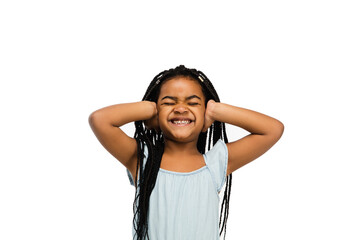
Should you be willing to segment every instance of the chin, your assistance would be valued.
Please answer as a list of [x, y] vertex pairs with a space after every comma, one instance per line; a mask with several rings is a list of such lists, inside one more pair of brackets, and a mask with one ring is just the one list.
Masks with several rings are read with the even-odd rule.
[[194, 129], [186, 129], [186, 128], [182, 130], [178, 129], [173, 129], [167, 126], [165, 127], [161, 127], [161, 130], [165, 139], [176, 142], [180, 142], [183, 143], [197, 141], [198, 137], [199, 136], [202, 129], [192, 128]]

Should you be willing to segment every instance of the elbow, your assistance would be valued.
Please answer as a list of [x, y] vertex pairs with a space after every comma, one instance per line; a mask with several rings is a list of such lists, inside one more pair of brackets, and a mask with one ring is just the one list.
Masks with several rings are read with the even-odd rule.
[[99, 119], [99, 117], [96, 111], [94, 112], [93, 112], [89, 115], [88, 120], [88, 124], [89, 122], [90, 126], [94, 125], [95, 121], [98, 121], [95, 119]]
[[94, 125], [94, 117], [93, 113], [89, 115], [88, 120], [89, 125], [92, 126]]
[[278, 121], [277, 122], [273, 128], [273, 134], [274, 136], [277, 140], [280, 139], [283, 134], [284, 130], [284, 124], [282, 122]]
[[268, 129], [266, 133], [260, 135], [266, 135], [271, 141], [276, 142], [280, 139], [283, 134], [284, 130], [284, 124], [281, 122], [277, 120], [272, 123], [272, 124], [268, 126]]

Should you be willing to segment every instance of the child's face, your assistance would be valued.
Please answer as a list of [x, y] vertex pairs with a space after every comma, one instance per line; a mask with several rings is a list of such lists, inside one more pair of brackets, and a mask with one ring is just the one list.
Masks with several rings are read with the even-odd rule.
[[200, 85], [197, 81], [184, 77], [179, 76], [164, 82], [161, 88], [157, 104], [159, 122], [159, 126], [165, 138], [168, 139], [179, 142], [184, 142], [197, 141], [199, 135], [204, 125], [205, 105], [205, 98]]

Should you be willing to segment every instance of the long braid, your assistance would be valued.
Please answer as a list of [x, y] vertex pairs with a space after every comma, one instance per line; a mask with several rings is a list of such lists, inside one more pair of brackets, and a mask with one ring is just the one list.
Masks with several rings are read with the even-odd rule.
[[[231, 192], [232, 178], [232, 174], [229, 174], [226, 179], [226, 185], [223, 199], [220, 212], [221, 212], [219, 226], [219, 228], [221, 227], [221, 228], [220, 235], [220, 237], [224, 229], [224, 238], [225, 240], [226, 232], [226, 225], [228, 217], [229, 211], [230, 196]], [[213, 139], [214, 139], [213, 144], [215, 144], [219, 138], [223, 139], [225, 143], [228, 143], [228, 140], [225, 127], [225, 123], [221, 123], [216, 121], [212, 124], [214, 125], [214, 130]], [[216, 99], [213, 99], [217, 102], [221, 102], [217, 94], [215, 89], [204, 73], [200, 71], [198, 71], [201, 78], [208, 80], [203, 82], [207, 85], [208, 85], [208, 88], [212, 94], [212, 95], [216, 96]], [[225, 204], [225, 208], [223, 224], [222, 228], [221, 226], [221, 221], [223, 214], [222, 216]], [[209, 142], [209, 151], [210, 149], [210, 140]], [[210, 132], [211, 130], [212, 131], [213, 128], [210, 128]], [[209, 135], [212, 136], [211, 131]]]
[[[151, 193], [155, 185], [164, 149], [164, 139], [162, 133], [147, 129], [144, 125], [144, 121], [135, 121], [135, 126], [136, 130], [134, 136], [137, 142], [137, 166], [135, 179], [138, 179], [138, 170], [139, 172], [139, 186], [135, 183], [136, 189], [133, 207], [134, 216], [133, 221], [136, 233], [136, 240], [144, 240], [146, 235], [149, 240], [148, 231], [148, 222], [149, 202]], [[173, 69], [165, 70], [154, 77], [149, 86], [142, 100], [157, 102], [161, 86], [163, 82], [176, 76], [186, 76], [196, 80], [200, 83], [205, 97], [205, 105], [210, 98], [217, 102], [221, 102], [212, 84], [203, 72], [193, 69], [188, 69], [183, 64]], [[226, 144], [228, 141], [224, 123], [215, 121], [205, 133], [201, 132], [198, 139], [197, 148], [200, 153], [204, 154], [207, 145], [209, 151], [219, 139], [223, 139]], [[224, 240], [226, 233], [226, 225], [228, 214], [231, 185], [232, 173], [227, 178], [225, 191], [223, 201], [221, 207], [221, 213], [219, 227], [220, 228], [223, 209], [225, 204], [225, 209], [223, 225], [221, 229], [220, 236], [225, 226]], [[143, 168], [145, 144], [148, 150], [148, 157], [144, 168]]]

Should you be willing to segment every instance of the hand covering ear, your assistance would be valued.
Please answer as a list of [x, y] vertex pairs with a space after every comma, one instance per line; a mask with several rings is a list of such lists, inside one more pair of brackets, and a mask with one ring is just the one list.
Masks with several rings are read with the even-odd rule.
[[206, 132], [209, 127], [211, 126], [214, 121], [214, 120], [211, 115], [213, 109], [216, 103], [215, 101], [211, 99], [211, 100], [208, 101], [207, 106], [205, 111], [204, 124], [202, 131], [202, 132]]
[[145, 120], [145, 127], [150, 130], [154, 130], [158, 133], [162, 132], [161, 131], [160, 126], [159, 128], [159, 123], [158, 114], [157, 107], [156, 109], [156, 113], [149, 119]]

